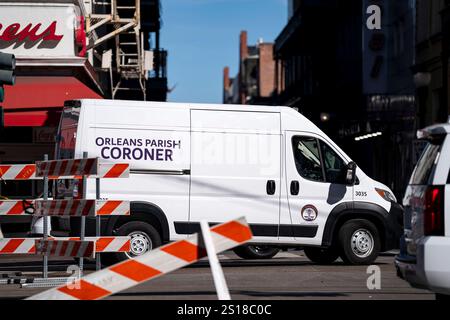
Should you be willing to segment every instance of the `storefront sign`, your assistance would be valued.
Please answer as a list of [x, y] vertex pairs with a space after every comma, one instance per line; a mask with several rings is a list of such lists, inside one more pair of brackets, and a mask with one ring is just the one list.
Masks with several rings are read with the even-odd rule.
[[74, 4], [42, 3], [16, 3], [0, 2], [0, 51], [13, 54], [19, 59], [42, 59], [69, 58], [77, 56], [77, 51], [75, 35], [77, 23], [78, 23], [79, 9]]

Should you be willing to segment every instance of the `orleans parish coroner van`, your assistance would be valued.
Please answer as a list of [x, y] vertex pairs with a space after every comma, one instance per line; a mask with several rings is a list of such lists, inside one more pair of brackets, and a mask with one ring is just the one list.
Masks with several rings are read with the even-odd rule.
[[[401, 232], [402, 210], [389, 188], [367, 176], [332, 140], [310, 121], [297, 112], [287, 107], [195, 104], [100, 100], [81, 100], [67, 102], [62, 115], [57, 141], [56, 158], [81, 158], [86, 151], [89, 157], [98, 157], [107, 162], [125, 162], [130, 164], [131, 173], [129, 179], [107, 179], [101, 181], [101, 198], [131, 200], [131, 213], [130, 217], [109, 217], [102, 221], [102, 233], [106, 235], [130, 235], [132, 240], [130, 256], [139, 255], [168, 241], [182, 239], [199, 230], [199, 222], [203, 219], [214, 225], [244, 215], [253, 230], [254, 240], [250, 245], [236, 249], [236, 253], [243, 258], [271, 258], [280, 248], [303, 247], [307, 256], [314, 262], [331, 263], [340, 256], [345, 262], [353, 264], [369, 263], [375, 260], [379, 253], [396, 247]], [[80, 223], [76, 218], [52, 218], [52, 231], [56, 236], [67, 231], [74, 235], [78, 232]], [[60, 181], [56, 187], [57, 194], [81, 193], [81, 185], [69, 186]], [[95, 198], [95, 181], [87, 181], [87, 198]], [[95, 229], [93, 225], [87, 225], [87, 233], [93, 234]], [[110, 259], [124, 259], [126, 255], [114, 254]]]

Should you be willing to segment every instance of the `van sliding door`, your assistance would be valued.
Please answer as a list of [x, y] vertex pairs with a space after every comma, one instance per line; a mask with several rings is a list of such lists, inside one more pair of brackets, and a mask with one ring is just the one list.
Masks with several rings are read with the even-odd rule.
[[252, 227], [255, 236], [273, 240], [278, 236], [279, 210], [280, 200], [281, 154], [280, 113], [207, 110], [191, 110], [191, 174], [190, 197], [190, 224], [191, 232], [198, 228], [198, 222], [203, 219], [213, 223], [223, 222], [241, 216], [245, 216]]

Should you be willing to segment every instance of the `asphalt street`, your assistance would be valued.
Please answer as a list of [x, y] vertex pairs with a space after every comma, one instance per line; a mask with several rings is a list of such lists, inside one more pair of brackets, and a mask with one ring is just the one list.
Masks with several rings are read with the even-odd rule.
[[[397, 277], [393, 263], [394, 254], [385, 254], [377, 259], [376, 264], [380, 269], [380, 288], [370, 290], [367, 286], [368, 277], [367, 266], [346, 266], [339, 260], [332, 265], [316, 265], [310, 262], [304, 255], [302, 251], [290, 251], [280, 253], [271, 260], [242, 260], [231, 252], [226, 253], [219, 256], [232, 298], [241, 300], [252, 299], [280, 299], [284, 300], [293, 299], [336, 299], [393, 300], [434, 299], [434, 295], [427, 291], [412, 288], [405, 282]], [[110, 297], [107, 299], [156, 299], [161, 300], [168, 299], [179, 300], [202, 299], [217, 299], [209, 264], [205, 259], [196, 264], [134, 287]], [[40, 261], [33, 257], [0, 256], [0, 274], [11, 274], [21, 270], [25, 276], [38, 276], [41, 269]], [[44, 290], [46, 288], [21, 288], [16, 284], [0, 284], [0, 299], [22, 299]], [[50, 266], [51, 275], [63, 275], [67, 267], [72, 261], [52, 260]], [[93, 265], [87, 265], [88, 272], [93, 269]]]

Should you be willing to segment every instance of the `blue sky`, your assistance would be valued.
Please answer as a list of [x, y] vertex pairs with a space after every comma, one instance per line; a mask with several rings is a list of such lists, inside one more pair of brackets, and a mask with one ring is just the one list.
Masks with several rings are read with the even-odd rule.
[[272, 42], [280, 32], [287, 22], [287, 0], [162, 0], [162, 14], [163, 24], [161, 32], [161, 46], [169, 52], [168, 69], [169, 88], [176, 85], [175, 90], [169, 94], [168, 100], [176, 102], [189, 102], [222, 103], [222, 71], [224, 66], [230, 66], [231, 77], [238, 72], [239, 44], [239, 34], [241, 30], [248, 30], [248, 45], [254, 45], [260, 37], [267, 42]]

